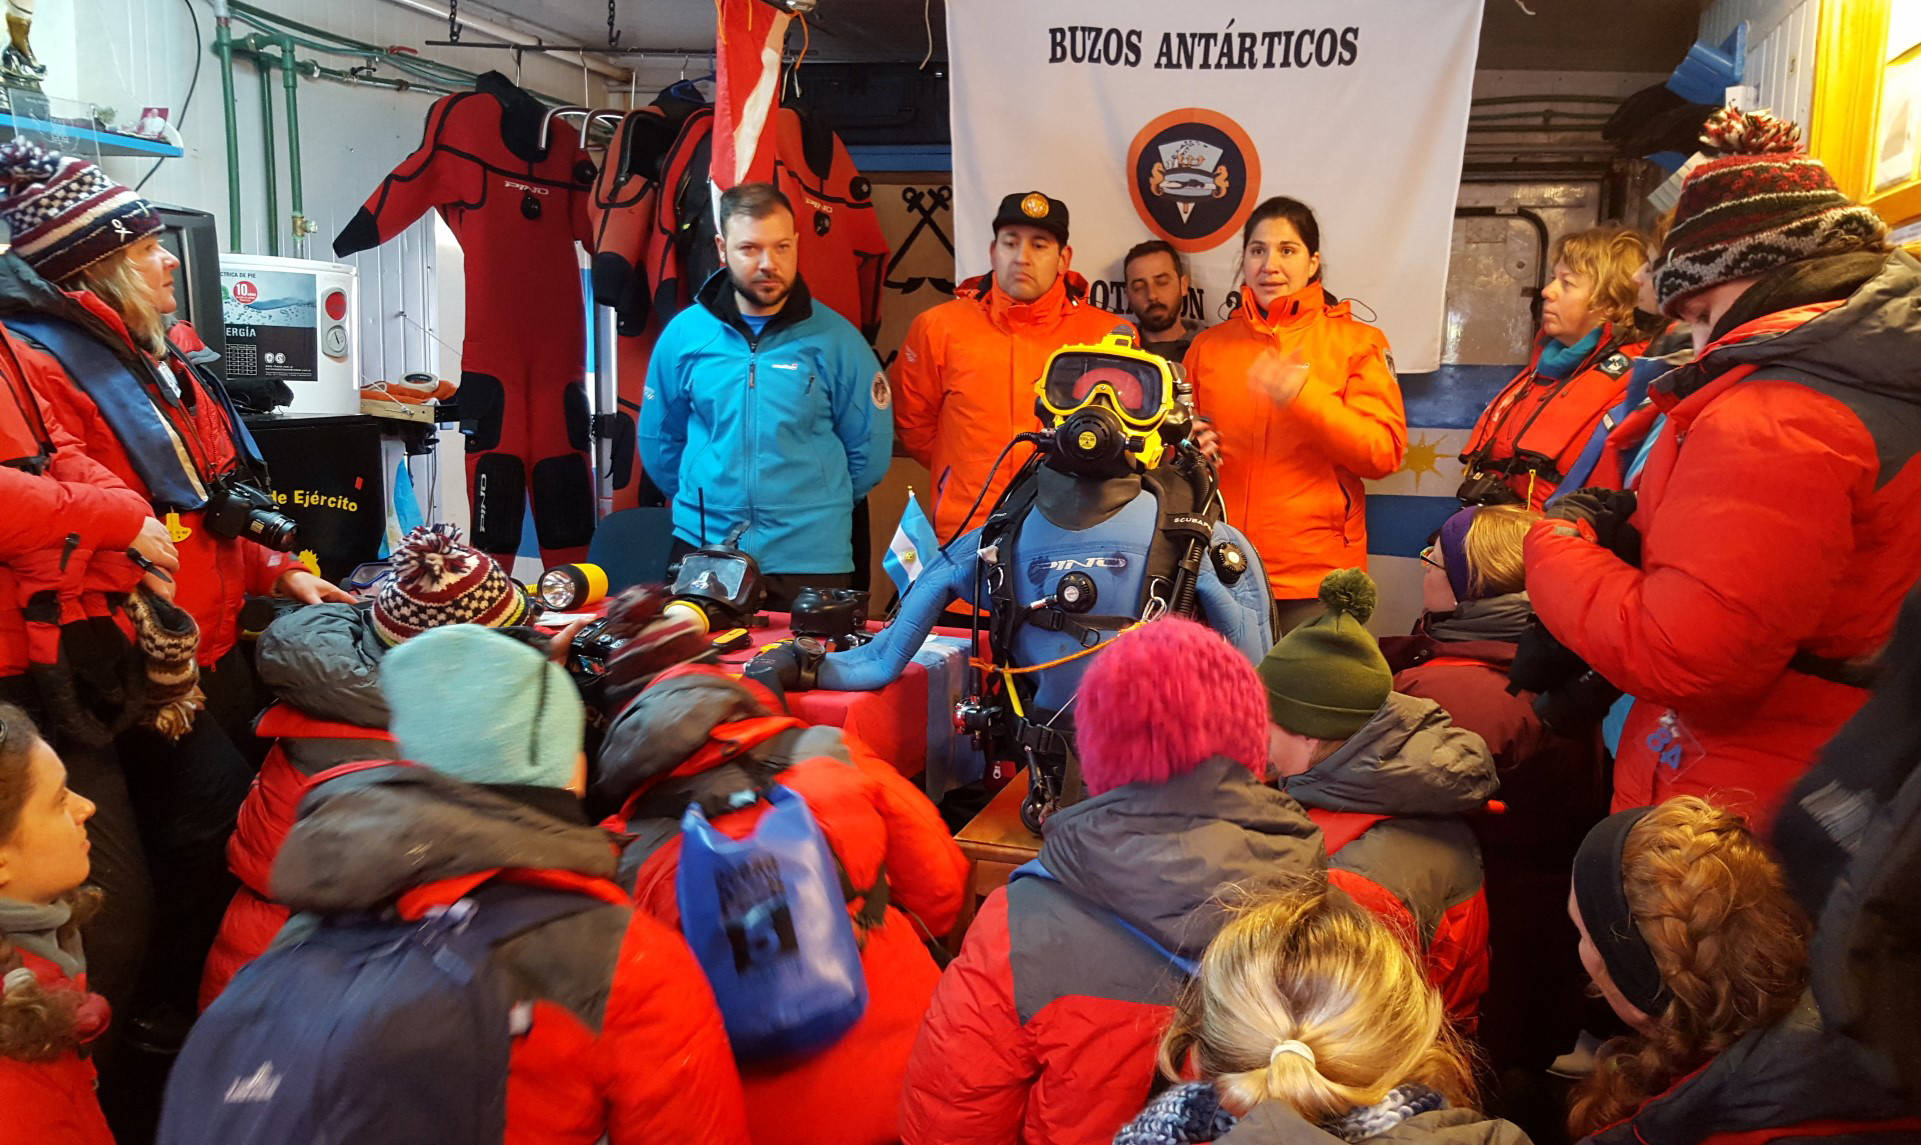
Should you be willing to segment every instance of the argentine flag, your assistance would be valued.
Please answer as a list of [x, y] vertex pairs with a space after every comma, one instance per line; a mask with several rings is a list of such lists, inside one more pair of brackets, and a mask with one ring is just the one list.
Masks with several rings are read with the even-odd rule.
[[922, 510], [910, 487], [900, 522], [882, 559], [883, 567], [903, 595], [919, 575], [925, 563], [939, 548], [934, 529]]
[[1521, 365], [1443, 365], [1433, 372], [1401, 375], [1400, 380], [1409, 427], [1407, 455], [1399, 472], [1366, 484], [1370, 574], [1378, 584], [1381, 602], [1367, 627], [1377, 635], [1406, 634], [1421, 614], [1421, 584], [1424, 566], [1418, 557], [1430, 534], [1461, 507], [1454, 494], [1465, 474], [1457, 456], [1465, 449], [1474, 423], [1485, 408], [1520, 370]]

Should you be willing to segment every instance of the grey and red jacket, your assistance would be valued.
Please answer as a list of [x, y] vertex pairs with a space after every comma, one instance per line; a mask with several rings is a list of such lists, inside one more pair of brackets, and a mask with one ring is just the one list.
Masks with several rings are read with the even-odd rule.
[[[739, 1079], [715, 1000], [680, 936], [634, 907], [613, 880], [617, 853], [610, 835], [588, 825], [573, 794], [556, 788], [478, 787], [414, 765], [356, 771], [321, 784], [307, 794], [272, 870], [273, 896], [297, 912], [328, 915], [390, 908], [406, 919], [456, 901], [493, 878], [580, 894], [599, 900], [594, 906], [523, 933], [497, 947], [494, 957], [508, 961], [519, 1003], [531, 1007], [531, 1026], [513, 1039], [506, 1082], [507, 1145], [648, 1145], [657, 1141], [747, 1145]], [[297, 915], [281, 938], [285, 942], [310, 922]]]
[[1921, 1140], [1921, 1105], [1892, 1086], [1889, 1063], [1856, 1042], [1824, 1028], [1811, 996], [1772, 1027], [1752, 1032], [1622, 1120], [1585, 1138], [1594, 1145], [1761, 1145], [1766, 1142], [1827, 1140], [1857, 1145], [1908, 1145]]
[[1465, 816], [1484, 807], [1499, 786], [1493, 759], [1480, 735], [1453, 725], [1448, 714], [1432, 701], [1392, 692], [1373, 718], [1328, 759], [1282, 784], [1322, 829], [1330, 859], [1330, 879], [1376, 913], [1417, 939], [1431, 980], [1442, 991], [1451, 1017], [1470, 1028], [1489, 979], [1488, 919], [1480, 849]]
[[1326, 869], [1319, 831], [1292, 797], [1260, 782], [1240, 763], [1218, 757], [1167, 783], [1126, 785], [1060, 811], [1047, 822], [1039, 858], [1056, 881], [1026, 877], [994, 891], [981, 906], [959, 955], [942, 977], [908, 1066], [900, 1123], [903, 1145], [1046, 1142], [1050, 1145], [1104, 1145], [1146, 1104], [1153, 1083], [1157, 1047], [1184, 973], [1127, 927], [1132, 926], [1181, 957], [1196, 958], [1227, 919], [1215, 896], [1227, 884], [1249, 886]]
[[398, 759], [400, 750], [386, 729], [389, 712], [378, 687], [378, 666], [386, 647], [375, 637], [365, 609], [339, 602], [305, 607], [277, 618], [261, 635], [255, 652], [258, 677], [279, 699], [255, 722], [255, 734], [273, 742], [242, 806], [226, 848], [229, 867], [241, 884], [230, 902], [203, 969], [198, 1005], [204, 1011], [245, 965], [266, 951], [290, 915], [287, 908], [272, 898], [270, 883], [274, 861], [308, 790], [331, 777]]

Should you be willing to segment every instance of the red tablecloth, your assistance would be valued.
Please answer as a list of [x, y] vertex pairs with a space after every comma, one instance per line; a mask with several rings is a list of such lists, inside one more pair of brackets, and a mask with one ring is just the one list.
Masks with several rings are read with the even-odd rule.
[[[921, 775], [927, 764], [929, 717], [928, 704], [929, 686], [927, 669], [911, 662], [898, 680], [874, 692], [798, 691], [787, 693], [792, 714], [811, 723], [841, 727], [861, 740], [868, 748], [909, 777]], [[749, 630], [753, 641], [748, 647], [722, 656], [722, 664], [738, 673], [760, 648], [790, 637], [786, 614], [768, 614], [769, 627]]]

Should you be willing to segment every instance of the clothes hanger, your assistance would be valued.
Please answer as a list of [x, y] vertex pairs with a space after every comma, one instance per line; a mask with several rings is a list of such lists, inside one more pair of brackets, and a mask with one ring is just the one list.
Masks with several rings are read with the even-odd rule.
[[583, 116], [582, 130], [584, 135], [585, 119], [590, 113], [590, 109], [579, 106], [569, 105], [548, 109], [543, 116], [538, 136], [537, 144], [540, 151], [545, 152], [548, 148], [552, 121], [558, 117]]

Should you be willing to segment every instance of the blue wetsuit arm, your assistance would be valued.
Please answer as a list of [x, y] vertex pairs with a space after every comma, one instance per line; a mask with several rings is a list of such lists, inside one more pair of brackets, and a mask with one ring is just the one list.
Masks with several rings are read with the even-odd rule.
[[1236, 544], [1248, 560], [1248, 569], [1232, 586], [1222, 583], [1210, 554], [1203, 562], [1197, 588], [1204, 623], [1221, 634], [1253, 663], [1258, 664], [1274, 643], [1270, 592], [1264, 567], [1257, 552], [1240, 530], [1220, 522], [1215, 528], [1210, 547], [1229, 542]]
[[926, 639], [938, 618], [952, 599], [972, 601], [979, 543], [977, 529], [948, 546], [925, 565], [903, 598], [896, 618], [871, 641], [851, 650], [829, 654], [820, 663], [816, 686], [838, 691], [869, 691], [879, 689], [898, 679]]

